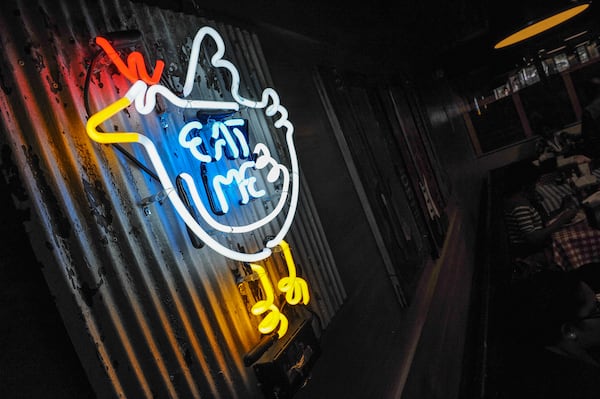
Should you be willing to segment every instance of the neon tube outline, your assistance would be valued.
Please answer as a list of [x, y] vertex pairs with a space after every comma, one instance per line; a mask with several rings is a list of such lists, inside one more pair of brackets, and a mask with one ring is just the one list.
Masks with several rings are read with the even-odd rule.
[[265, 269], [260, 265], [250, 263], [250, 267], [258, 276], [265, 293], [266, 299], [258, 301], [251, 307], [251, 313], [257, 316], [269, 311], [270, 311], [263, 319], [258, 326], [259, 331], [263, 334], [269, 334], [279, 325], [278, 334], [279, 338], [283, 337], [287, 331], [289, 323], [287, 317], [274, 305], [274, 291]]
[[[221, 37], [216, 30], [210, 27], [203, 27], [197, 33], [193, 41], [190, 60], [197, 60], [204, 37], [208, 35], [212, 37], [217, 46], [217, 50], [211, 58], [212, 65], [216, 67], [223, 67], [231, 73], [231, 86], [230, 91], [236, 102], [249, 108], [264, 108], [266, 116], [274, 116], [279, 112], [280, 118], [273, 123], [276, 128], [286, 128], [286, 142], [289, 148], [292, 180], [292, 189], [288, 214], [278, 234], [266, 243], [265, 248], [272, 248], [280, 242], [290, 228], [297, 206], [299, 187], [298, 163], [293, 138], [294, 127], [288, 119], [287, 109], [281, 105], [277, 92], [270, 87], [263, 90], [260, 102], [244, 98], [239, 93], [240, 77], [236, 67], [230, 62], [224, 59], [225, 45]], [[182, 94], [186, 96], [191, 93], [198, 63], [190, 61]], [[273, 101], [270, 105], [269, 100]]]
[[149, 84], [155, 84], [159, 82], [164, 68], [164, 61], [160, 60], [157, 61], [152, 76], [149, 76], [145, 65], [143, 56], [140, 52], [134, 51], [127, 56], [127, 66], [120, 57], [118, 53], [106, 38], [99, 36], [95, 38], [95, 43], [104, 50], [104, 51], [122, 74], [132, 83], [138, 80], [142, 80]]
[[[212, 217], [204, 205], [198, 194], [194, 180], [188, 173], [181, 173], [180, 175], [187, 184], [195, 206], [203, 219], [206, 222], [214, 229], [222, 232], [231, 233], [246, 233], [257, 229], [273, 220], [280, 212], [283, 208], [287, 198], [288, 192], [283, 191], [277, 204], [269, 214], [263, 218], [250, 224], [242, 226], [234, 226], [222, 224], [220, 223]], [[284, 177], [284, 186], [289, 184], [289, 171], [285, 168], [281, 167]]]
[[[299, 185], [298, 161], [293, 140], [294, 127], [289, 120], [286, 108], [281, 105], [277, 92], [271, 88], [264, 89], [260, 101], [248, 100], [239, 94], [239, 73], [233, 64], [222, 58], [225, 50], [224, 42], [216, 30], [210, 27], [204, 27], [199, 30], [194, 39], [184, 89], [184, 96], [190, 95], [193, 85], [200, 48], [204, 37], [208, 35], [216, 42], [217, 50], [211, 59], [213, 66], [226, 68], [231, 74], [231, 93], [236, 102], [228, 102], [193, 100], [187, 100], [179, 97], [162, 85], [148, 86], [142, 79], [134, 83], [123, 97], [90, 117], [86, 125], [86, 131], [91, 138], [99, 143], [138, 142], [145, 147], [152, 163], [157, 171], [159, 179], [169, 198], [179, 215], [195, 234], [214, 250], [229, 258], [246, 262], [252, 262], [267, 258], [272, 252], [271, 248], [279, 244], [290, 228], [297, 208]], [[140, 114], [148, 114], [156, 107], [156, 94], [160, 94], [179, 108], [220, 109], [239, 110], [239, 104], [250, 108], [265, 109], [265, 115], [270, 116], [281, 115], [274, 123], [275, 128], [284, 128], [286, 140], [290, 155], [292, 187], [288, 212], [279, 232], [267, 242], [262, 250], [253, 254], [243, 253], [231, 250], [210, 237], [191, 215], [179, 197], [168, 175], [156, 148], [151, 140], [143, 134], [132, 132], [116, 132], [106, 133], [97, 131], [97, 127], [105, 121], [133, 103]], [[283, 189], [281, 198], [287, 198], [289, 183], [289, 177]], [[259, 223], [270, 220], [276, 216], [272, 212], [267, 218], [263, 218]], [[241, 232], [234, 226], [230, 226], [230, 232]], [[188, 179], [181, 174], [188, 184], [192, 177], [187, 174]], [[194, 197], [196, 193], [192, 192], [193, 201], [198, 202]], [[251, 226], [261, 227], [254, 222]]]
[[289, 245], [284, 239], [279, 244], [279, 246], [283, 252], [288, 269], [289, 276], [281, 278], [278, 283], [278, 289], [285, 294], [286, 301], [291, 305], [295, 305], [301, 302], [305, 305], [309, 304], [310, 298], [307, 281], [304, 279], [297, 276], [295, 264]]

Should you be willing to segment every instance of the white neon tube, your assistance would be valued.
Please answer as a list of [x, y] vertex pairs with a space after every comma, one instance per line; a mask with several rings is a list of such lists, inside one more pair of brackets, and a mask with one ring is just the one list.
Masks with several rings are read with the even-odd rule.
[[271, 88], [266, 88], [263, 92], [260, 102], [244, 98], [239, 93], [240, 78], [237, 68], [230, 62], [222, 58], [225, 52], [225, 45], [222, 38], [216, 30], [210, 27], [203, 27], [197, 33], [193, 41], [183, 94], [187, 96], [191, 93], [198, 64], [197, 60], [199, 55], [202, 42], [206, 36], [210, 36], [218, 48], [211, 58], [211, 62], [214, 66], [226, 68], [231, 73], [231, 86], [230, 90], [233, 97], [239, 104], [251, 108], [264, 108], [266, 116], [274, 116], [279, 112], [280, 118], [273, 124], [277, 128], [286, 128], [286, 141], [290, 154], [292, 182], [292, 188], [288, 213], [278, 234], [272, 239], [266, 243], [266, 247], [271, 248], [279, 244], [290, 228], [296, 210], [299, 190], [299, 171], [297, 157], [293, 140], [294, 127], [288, 119], [288, 112], [281, 104], [277, 92]]
[[[279, 97], [275, 90], [268, 88], [263, 91], [260, 102], [244, 98], [239, 93], [240, 80], [238, 71], [233, 64], [223, 58], [225, 47], [223, 40], [213, 28], [203, 27], [197, 33], [194, 40], [183, 93], [186, 98], [191, 92], [194, 83], [199, 54], [203, 39], [208, 35], [216, 42], [217, 50], [211, 59], [213, 66], [226, 68], [231, 74], [231, 93], [235, 102], [192, 100], [179, 97], [162, 85], [149, 86], [141, 80], [134, 83], [123, 98], [108, 106], [91, 117], [86, 125], [86, 129], [91, 138], [101, 143], [138, 142], [144, 146], [164, 188], [177, 212], [192, 231], [210, 247], [227, 257], [246, 262], [252, 262], [264, 259], [271, 254], [271, 248], [279, 244], [288, 231], [294, 218], [297, 206], [299, 187], [298, 163], [293, 138], [294, 127], [288, 119], [287, 110], [280, 103]], [[212, 227], [225, 232], [242, 233], [254, 230], [273, 220], [282, 210], [289, 195], [289, 205], [288, 212], [279, 232], [266, 245], [262, 250], [254, 254], [246, 254], [231, 250], [210, 237], [191, 215], [177, 194], [153, 143], [147, 136], [133, 132], [124, 132], [104, 133], [97, 130], [99, 125], [118, 112], [133, 103], [140, 114], [146, 115], [156, 108], [156, 97], [159, 94], [179, 108], [231, 110], [239, 110], [240, 105], [251, 108], [265, 109], [265, 116], [275, 117], [279, 113], [279, 117], [274, 123], [274, 128], [285, 128], [285, 138], [290, 157], [291, 172], [271, 158], [266, 146], [260, 143], [255, 148], [255, 153], [260, 153], [255, 162], [255, 169], [261, 169], [270, 164], [271, 168], [267, 176], [268, 182], [273, 182], [283, 174], [283, 187], [279, 202], [272, 212], [260, 220], [245, 226], [225, 226], [215, 221], [202, 204], [192, 178], [187, 173], [180, 174], [190, 189], [193, 200], [203, 219]], [[243, 188], [244, 192], [255, 196], [263, 193], [254, 186], [254, 180], [247, 180]], [[201, 161], [207, 160], [206, 155], [196, 150], [192, 155]], [[192, 149], [192, 144], [184, 139], [184, 147]], [[236, 148], [232, 140], [229, 144], [232, 148]], [[242, 143], [239, 137], [243, 135], [238, 131], [238, 141]], [[180, 145], [182, 141], [182, 133], [180, 132]], [[193, 145], [200, 144], [194, 140]], [[292, 187], [289, 191], [290, 182]]]
[[[205, 206], [199, 195], [193, 178], [188, 173], [182, 173], [180, 176], [188, 186], [188, 189], [192, 197], [192, 200], [201, 217], [214, 229], [222, 232], [235, 233], [246, 233], [257, 229], [265, 225], [274, 219], [281, 211], [285, 205], [288, 193], [285, 191], [281, 193], [281, 196], [277, 204], [269, 214], [263, 218], [250, 224], [239, 226], [234, 226], [222, 224], [215, 220]], [[285, 186], [289, 185], [290, 178], [287, 169], [282, 168], [284, 179], [283, 184]]]
[[197, 159], [202, 162], [208, 163], [212, 161], [211, 155], [201, 153], [198, 149], [201, 145], [203, 141], [201, 137], [193, 137], [190, 139], [187, 138], [189, 132], [195, 129], [201, 129], [203, 125], [198, 121], [193, 121], [185, 124], [181, 130], [178, 137], [180, 145], [185, 148], [189, 149], [192, 155]]
[[146, 85], [142, 81], [138, 81], [128, 91], [124, 97], [90, 117], [86, 125], [87, 134], [96, 141], [103, 143], [130, 142], [137, 142], [143, 145], [154, 167], [161, 184], [173, 206], [186, 224], [198, 237], [217, 252], [229, 258], [245, 262], [255, 262], [264, 259], [270, 255], [272, 251], [266, 247], [253, 255], [234, 251], [224, 246], [214, 239], [201, 227], [190, 213], [178, 195], [154, 144], [149, 138], [141, 134], [133, 132], [124, 132], [106, 133], [100, 132], [96, 129], [101, 123], [130, 105], [134, 99]]

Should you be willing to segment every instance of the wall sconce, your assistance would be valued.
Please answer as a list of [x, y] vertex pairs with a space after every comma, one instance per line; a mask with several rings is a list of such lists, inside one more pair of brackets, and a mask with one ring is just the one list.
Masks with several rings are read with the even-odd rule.
[[[548, 2], [540, 1], [531, 1], [523, 0], [521, 9], [517, 8], [506, 13], [502, 18], [510, 21], [513, 16], [519, 19], [510, 29], [510, 33], [500, 40], [495, 43], [494, 49], [499, 49], [511, 46], [529, 39], [548, 31], [572, 19], [587, 10], [590, 6], [592, 2], [584, 2], [570, 1], [568, 6], [564, 6], [549, 10]], [[515, 31], [514, 25], [517, 27]]]

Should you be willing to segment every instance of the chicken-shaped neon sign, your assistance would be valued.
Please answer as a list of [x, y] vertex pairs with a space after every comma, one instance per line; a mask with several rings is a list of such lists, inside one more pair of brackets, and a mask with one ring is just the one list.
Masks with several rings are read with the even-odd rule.
[[[297, 205], [299, 187], [298, 164], [293, 138], [294, 128], [289, 120], [286, 108], [282, 106], [277, 92], [271, 88], [265, 88], [262, 92], [260, 99], [250, 99], [239, 95], [240, 76], [236, 67], [224, 57], [225, 51], [224, 41], [216, 30], [210, 27], [202, 27], [196, 34], [193, 41], [182, 96], [178, 96], [165, 86], [158, 83], [165, 64], [158, 60], [151, 77], [147, 72], [140, 52], [131, 52], [125, 64], [107, 40], [101, 37], [96, 38], [96, 42], [107, 54], [115, 65], [132, 84], [124, 96], [91, 116], [86, 125], [87, 135], [96, 142], [105, 144], [136, 143], [143, 147], [167, 197], [179, 216], [196, 236], [218, 253], [235, 260], [246, 262], [255, 262], [267, 258], [272, 252], [272, 248], [280, 244], [291, 226]], [[210, 190], [200, 190], [208, 184], [197, 184], [190, 173], [181, 170], [173, 179], [168, 173], [157, 146], [150, 137], [142, 133], [125, 131], [103, 132], [98, 127], [116, 114], [133, 104], [138, 114], [147, 115], [156, 109], [158, 94], [178, 108], [210, 111], [214, 110], [235, 112], [243, 108], [261, 110], [274, 120], [273, 126], [283, 132], [289, 157], [289, 168], [278, 162], [271, 153], [267, 144], [258, 142], [250, 152], [249, 144], [240, 127], [241, 119], [232, 119], [213, 124], [210, 141], [213, 149], [210, 154], [206, 149], [207, 140], [190, 133], [206, 127], [199, 121], [188, 122], [180, 129], [178, 137], [179, 144], [201, 163], [201, 168], [228, 157], [242, 159], [242, 163], [236, 168], [215, 176], [208, 183]], [[214, 101], [188, 98], [194, 85], [200, 52], [203, 42], [210, 38], [216, 45], [216, 50], [211, 58], [212, 67], [226, 69], [231, 78], [230, 90], [233, 101]], [[242, 225], [233, 225], [220, 222], [218, 216], [228, 212], [229, 204], [222, 187], [237, 184], [241, 205], [265, 195], [265, 189], [258, 186], [254, 171], [266, 174], [265, 181], [279, 187], [280, 197], [270, 211]], [[226, 246], [209, 234], [209, 230], [216, 231], [226, 234], [238, 234], [252, 232], [272, 222], [286, 208], [287, 213], [280, 224], [278, 233], [271, 235], [262, 248], [253, 253], [245, 253]], [[185, 182], [194, 206], [203, 222], [196, 220], [174, 186], [175, 179]], [[208, 195], [217, 209], [207, 208], [203, 200]]]

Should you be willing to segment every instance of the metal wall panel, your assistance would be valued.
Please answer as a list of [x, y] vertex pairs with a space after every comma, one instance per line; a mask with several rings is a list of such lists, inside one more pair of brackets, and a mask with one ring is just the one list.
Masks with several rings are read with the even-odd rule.
[[[262, 90], [272, 84], [257, 38], [247, 31], [196, 16], [177, 13], [120, 0], [90, 1], [8, 1], [0, 4], [0, 109], [3, 177], [10, 181], [16, 206], [32, 210], [27, 226], [34, 251], [44, 266], [44, 273], [79, 355], [99, 398], [249, 398], [261, 396], [252, 370], [241, 359], [261, 338], [256, 328], [262, 317], [247, 312], [256, 297], [248, 299], [247, 280], [253, 279], [246, 264], [226, 258], [208, 247], [195, 248], [168, 200], [154, 197], [163, 190], [155, 178], [126, 157], [128, 153], [144, 165], [150, 164], [145, 153], [135, 144], [123, 145], [124, 153], [114, 146], [93, 142], [84, 131], [88, 115], [83, 97], [87, 94], [92, 114], [124, 95], [130, 84], [105, 57], [93, 58], [98, 48], [91, 41], [96, 35], [135, 28], [144, 35], [136, 46], [151, 67], [158, 58], [167, 62], [162, 82], [177, 93], [182, 89], [192, 41], [198, 29], [206, 25], [216, 28], [226, 42], [226, 56], [236, 65], [241, 77], [241, 92], [248, 98], [259, 98]], [[301, 183], [298, 213], [287, 237], [300, 273], [308, 282], [311, 292], [310, 311], [297, 313], [317, 316], [312, 325], [325, 328], [343, 301], [345, 293], [306, 185]], [[177, 144], [177, 130], [194, 115], [159, 101], [160, 109], [144, 116], [128, 111], [114, 116], [106, 130], [150, 132], [170, 156], [169, 163], [182, 162], [186, 155]], [[227, 99], [228, 75], [212, 71], [207, 58], [200, 58], [194, 94], [206, 99]], [[285, 143], [270, 118], [261, 113], [242, 109], [239, 114], [249, 120], [250, 131], [272, 147], [285, 149]], [[235, 237], [214, 233], [216, 241], [252, 252], [260, 248], [265, 237], [276, 233], [271, 224], [256, 233]], [[243, 224], [250, 208], [256, 218], [273, 206], [269, 200], [281, 194], [274, 188], [266, 197], [252, 202], [244, 212], [234, 213], [233, 222]], [[261, 263], [268, 269], [274, 282], [287, 271], [278, 252]], [[86, 71], [92, 60], [96, 60], [88, 91], [85, 84]]]

